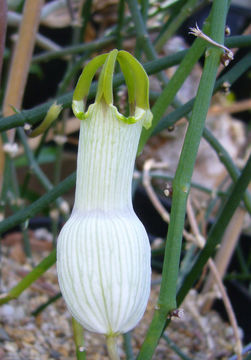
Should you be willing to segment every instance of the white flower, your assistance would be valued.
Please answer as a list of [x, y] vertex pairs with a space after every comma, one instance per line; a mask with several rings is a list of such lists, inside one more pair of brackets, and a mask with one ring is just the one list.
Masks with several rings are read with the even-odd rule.
[[[143, 315], [149, 298], [151, 273], [150, 262], [150, 249], [148, 237], [144, 228], [133, 209], [131, 195], [131, 185], [135, 160], [139, 139], [143, 123], [148, 127], [151, 120], [151, 114], [148, 108], [137, 107], [133, 116], [125, 118], [112, 103], [110, 94], [112, 77], [107, 76], [108, 80], [103, 81], [108, 72], [113, 73], [114, 65], [118, 51], [113, 52], [108, 55], [99, 80], [100, 85], [95, 103], [84, 113], [78, 99], [74, 99], [82, 118], [80, 132], [77, 167], [77, 181], [74, 207], [71, 216], [62, 229], [58, 238], [57, 253], [57, 263], [58, 277], [61, 290], [69, 310], [79, 323], [86, 329], [109, 336], [114, 336], [120, 333], [124, 333], [135, 327]], [[112, 65], [108, 62], [115, 53]]]

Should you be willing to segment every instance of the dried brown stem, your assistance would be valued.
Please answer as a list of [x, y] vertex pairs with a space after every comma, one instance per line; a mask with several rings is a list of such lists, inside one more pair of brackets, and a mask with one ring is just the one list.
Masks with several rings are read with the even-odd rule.
[[2, 0], [1, 2], [0, 0], [0, 80], [1, 78], [1, 72], [3, 60], [4, 52], [5, 40], [7, 21], [7, 5], [6, 0]]
[[[231, 259], [233, 253], [235, 249], [241, 233], [246, 212], [242, 208], [238, 208], [227, 228], [223, 237], [221, 244], [221, 246], [218, 251], [215, 258], [215, 264], [217, 268], [218, 274], [222, 279], [225, 274], [226, 270]], [[205, 284], [203, 289], [203, 293], [209, 292], [212, 287], [214, 274], [210, 274]], [[213, 299], [209, 299], [203, 307], [203, 311], [208, 311], [212, 305]]]
[[[14, 54], [12, 59], [8, 81], [6, 92], [3, 105], [3, 112], [4, 116], [12, 115], [15, 111], [10, 107], [13, 106], [18, 109], [21, 108], [23, 96], [29, 70], [31, 58], [33, 52], [35, 41], [35, 36], [39, 25], [40, 17], [40, 11], [44, 1], [42, 0], [27, 0], [25, 3], [22, 22], [20, 27], [18, 40], [15, 46]], [[13, 142], [15, 131], [10, 130], [9, 136], [9, 140]]]
[[[3, 115], [8, 116], [14, 113], [12, 106], [18, 109], [21, 108], [24, 91], [28, 75], [32, 53], [34, 48], [35, 38], [40, 19], [40, 11], [44, 1], [42, 0], [27, 0], [25, 4], [22, 21], [19, 32], [19, 37], [15, 47], [14, 53], [11, 64], [5, 96], [3, 104]], [[2, 183], [2, 177], [4, 166], [4, 155], [3, 148], [0, 146], [0, 186]], [[15, 128], [8, 131], [8, 137], [10, 142], [13, 142], [15, 134]]]
[[[212, 274], [213, 275], [222, 297], [223, 302], [231, 325], [233, 329], [236, 342], [236, 349], [235, 349], [237, 356], [238, 360], [242, 360], [242, 344], [239, 333], [237, 321], [230, 301], [222, 281], [221, 277], [213, 260], [210, 258], [208, 262], [208, 265]], [[201, 235], [191, 203], [190, 199], [188, 197], [187, 207], [187, 211], [188, 219], [190, 223], [192, 230], [197, 240], [197, 244], [200, 248], [204, 248], [205, 241], [204, 237]]]
[[249, 99], [247, 100], [245, 100], [234, 103], [230, 105], [225, 106], [217, 105], [210, 107], [209, 111], [209, 115], [216, 115], [226, 113], [234, 113], [239, 112], [246, 111], [251, 109], [251, 100]]
[[[0, 0], [0, 81], [1, 79], [1, 73], [3, 60], [4, 52], [5, 40], [7, 21], [7, 5], [6, 0], [2, 0], [1, 2]], [[2, 141], [0, 137], [0, 170], [3, 169], [4, 163], [4, 153], [2, 149]], [[0, 175], [0, 190], [2, 187], [2, 178]]]
[[[154, 190], [151, 184], [151, 178], [149, 173], [151, 169], [160, 169], [167, 168], [167, 164], [163, 163], [158, 163], [153, 160], [155, 159], [149, 159], [144, 163], [143, 172], [143, 180], [142, 182], [147, 194], [153, 205], [162, 218], [168, 224], [170, 220], [170, 216], [168, 212], [165, 208], [161, 203]], [[194, 241], [193, 237], [190, 233], [185, 230], [183, 230], [183, 237], [189, 241]]]

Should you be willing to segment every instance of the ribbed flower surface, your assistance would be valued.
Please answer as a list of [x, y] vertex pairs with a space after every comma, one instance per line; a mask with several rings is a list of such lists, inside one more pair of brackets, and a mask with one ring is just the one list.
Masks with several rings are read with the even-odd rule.
[[150, 292], [150, 249], [149, 242], [145, 229], [133, 211], [131, 199], [131, 183], [137, 147], [142, 125], [142, 121], [129, 125], [120, 120], [115, 107], [100, 103], [96, 103], [90, 107], [85, 120], [81, 121], [81, 126], [78, 157], [76, 194], [74, 208], [71, 216], [63, 228], [59, 236], [57, 254], [57, 265], [60, 288], [69, 309], [73, 316], [88, 330], [109, 335], [126, 332], [136, 326], [144, 313]]

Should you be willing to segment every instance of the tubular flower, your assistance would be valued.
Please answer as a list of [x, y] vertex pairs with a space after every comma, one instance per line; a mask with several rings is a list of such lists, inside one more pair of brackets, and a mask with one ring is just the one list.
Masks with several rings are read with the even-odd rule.
[[[142, 126], [150, 127], [152, 116], [149, 108], [148, 95], [149, 89], [148, 78], [142, 66], [127, 52], [114, 50], [107, 54], [98, 56], [87, 64], [80, 77], [73, 96], [73, 112], [81, 121], [77, 166], [77, 176], [75, 201], [72, 213], [59, 235], [57, 247], [57, 267], [59, 284], [68, 309], [76, 320], [87, 330], [104, 334], [109, 337], [126, 332], [136, 326], [145, 311], [150, 291], [150, 249], [148, 237], [142, 224], [133, 210], [131, 195], [131, 185], [136, 154]], [[123, 116], [113, 104], [112, 80], [116, 60], [118, 60], [127, 84], [129, 105], [133, 112], [129, 117]], [[94, 75], [101, 65], [102, 69], [100, 74], [95, 102], [86, 111], [84, 102]]]

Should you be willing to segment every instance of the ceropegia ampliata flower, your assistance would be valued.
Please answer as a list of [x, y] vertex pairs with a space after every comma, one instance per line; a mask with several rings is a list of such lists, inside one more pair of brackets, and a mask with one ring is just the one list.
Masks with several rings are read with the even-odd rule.
[[[73, 111], [81, 121], [77, 166], [77, 178], [74, 208], [70, 217], [60, 232], [57, 248], [57, 268], [60, 287], [69, 311], [83, 327], [91, 331], [111, 336], [126, 332], [136, 326], [145, 311], [150, 289], [150, 249], [148, 237], [142, 224], [133, 210], [131, 195], [131, 185], [135, 159], [142, 126], [148, 128], [151, 124], [152, 115], [149, 108], [149, 87], [148, 78], [143, 68], [133, 56], [124, 51], [113, 50], [108, 54], [100, 55], [88, 63], [78, 81], [73, 98]], [[132, 111], [129, 117], [123, 116], [113, 104], [113, 93], [112, 86], [114, 66], [117, 59], [126, 80], [129, 104]], [[101, 65], [102, 69], [99, 79], [95, 102], [86, 111], [84, 102], [94, 75]]]

